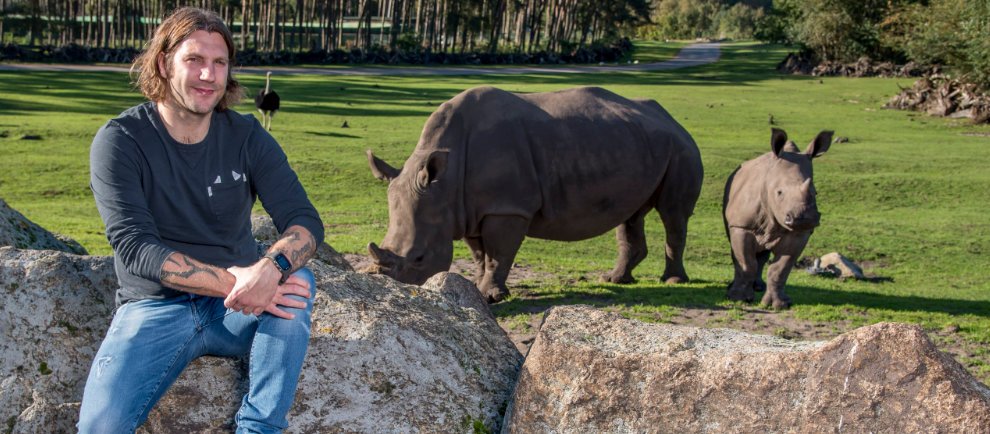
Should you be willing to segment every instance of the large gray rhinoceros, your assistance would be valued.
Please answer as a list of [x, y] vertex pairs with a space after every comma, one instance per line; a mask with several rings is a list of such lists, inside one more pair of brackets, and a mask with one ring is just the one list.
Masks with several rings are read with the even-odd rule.
[[[774, 128], [772, 132], [771, 145], [772, 151], [745, 162], [730, 175], [726, 184], [723, 201], [723, 213], [726, 232], [729, 239], [735, 274], [727, 294], [729, 299], [750, 302], [754, 300], [754, 290], [766, 290], [761, 303], [776, 308], [788, 308], [792, 300], [784, 293], [784, 286], [791, 270], [820, 220], [813, 180], [812, 159], [821, 155], [830, 148], [833, 131], [823, 131], [810, 143], [806, 151], [800, 152], [784, 131]], [[762, 281], [762, 271], [772, 252], [775, 257], [767, 271], [767, 282]]]
[[447, 271], [452, 263], [453, 239], [465, 239], [479, 268], [475, 283], [490, 302], [496, 302], [509, 295], [506, 280], [515, 256], [525, 236], [566, 241], [589, 239], [617, 227], [619, 254], [614, 270], [605, 277], [613, 283], [633, 282], [631, 271], [647, 254], [643, 217], [652, 209], [657, 209], [666, 228], [666, 266], [662, 279], [669, 283], [688, 281], [682, 259], [689, 220], [700, 192], [703, 174], [700, 152], [691, 136], [654, 100], [629, 100], [601, 88], [587, 87], [549, 93], [517, 94], [486, 86], [465, 91], [444, 103], [428, 118], [417, 146], [400, 171], [367, 152], [373, 175], [388, 182], [389, 224], [381, 248], [370, 242], [369, 251], [379, 271], [403, 282], [419, 284], [437, 272]]

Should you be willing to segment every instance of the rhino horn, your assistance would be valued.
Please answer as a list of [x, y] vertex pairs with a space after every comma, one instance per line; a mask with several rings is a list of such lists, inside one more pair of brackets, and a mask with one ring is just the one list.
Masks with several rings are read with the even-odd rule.
[[395, 264], [397, 261], [397, 255], [388, 250], [379, 248], [374, 242], [368, 243], [368, 251], [373, 260], [377, 264], [387, 266]]
[[805, 152], [810, 158], [815, 158], [825, 153], [829, 148], [832, 142], [833, 131], [824, 130], [820, 132], [810, 144]]
[[401, 171], [391, 166], [384, 161], [374, 156], [371, 150], [366, 150], [366, 154], [372, 173], [377, 179], [389, 182], [398, 177]]

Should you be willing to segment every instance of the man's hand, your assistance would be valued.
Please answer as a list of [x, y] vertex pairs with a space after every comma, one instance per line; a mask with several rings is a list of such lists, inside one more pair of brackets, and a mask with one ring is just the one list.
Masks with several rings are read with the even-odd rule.
[[285, 319], [293, 319], [294, 315], [284, 311], [280, 307], [303, 309], [308, 304], [304, 301], [287, 297], [293, 295], [308, 299], [311, 294], [308, 280], [292, 274], [282, 285], [278, 285], [277, 292], [271, 303], [265, 310], [267, 312], [275, 316]]
[[227, 270], [236, 277], [236, 283], [224, 302], [224, 306], [247, 315], [259, 315], [265, 311], [283, 319], [291, 319], [295, 317], [281, 308], [305, 308], [306, 302], [287, 297], [293, 295], [309, 299], [310, 289], [306, 279], [293, 275], [288, 278], [283, 285], [277, 284], [282, 275], [268, 259], [264, 258], [249, 267], [231, 267]]
[[227, 269], [236, 279], [235, 283], [231, 291], [227, 296], [224, 302], [225, 307], [249, 315], [260, 315], [271, 303], [277, 292], [278, 282], [281, 275], [273, 264], [267, 259], [263, 259], [248, 267], [231, 267]]

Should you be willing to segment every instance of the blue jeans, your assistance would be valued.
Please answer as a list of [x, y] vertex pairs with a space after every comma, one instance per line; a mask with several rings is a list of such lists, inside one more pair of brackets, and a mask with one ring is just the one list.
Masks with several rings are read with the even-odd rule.
[[82, 400], [78, 428], [81, 433], [133, 433], [146, 419], [152, 408], [191, 361], [203, 355], [230, 357], [249, 356], [249, 389], [235, 418], [238, 433], [277, 433], [289, 426], [286, 417], [293, 401], [310, 334], [310, 319], [315, 293], [315, 278], [307, 268], [295, 272], [310, 282], [311, 295], [305, 309], [282, 308], [296, 317], [286, 321], [267, 313], [256, 317], [225, 309], [222, 298], [188, 294], [164, 300], [141, 300], [126, 303], [117, 310], [106, 336], [96, 355], [86, 382]]

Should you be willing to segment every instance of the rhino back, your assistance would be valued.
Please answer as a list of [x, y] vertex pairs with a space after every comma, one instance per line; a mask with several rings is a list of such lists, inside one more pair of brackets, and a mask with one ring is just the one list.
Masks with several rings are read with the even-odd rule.
[[700, 169], [697, 147], [686, 132], [661, 107], [628, 100], [601, 88], [577, 88], [558, 92], [520, 95], [487, 87], [468, 90], [449, 101], [441, 118], [446, 120], [446, 128], [438, 129], [442, 134], [421, 142], [420, 146], [447, 143], [447, 147], [456, 148], [463, 161], [462, 171], [464, 203], [468, 236], [477, 228], [477, 222], [486, 215], [519, 215], [532, 220], [529, 236], [565, 240], [584, 239], [607, 231], [626, 219], [649, 202], [663, 179], [670, 161], [677, 156], [696, 159]]

